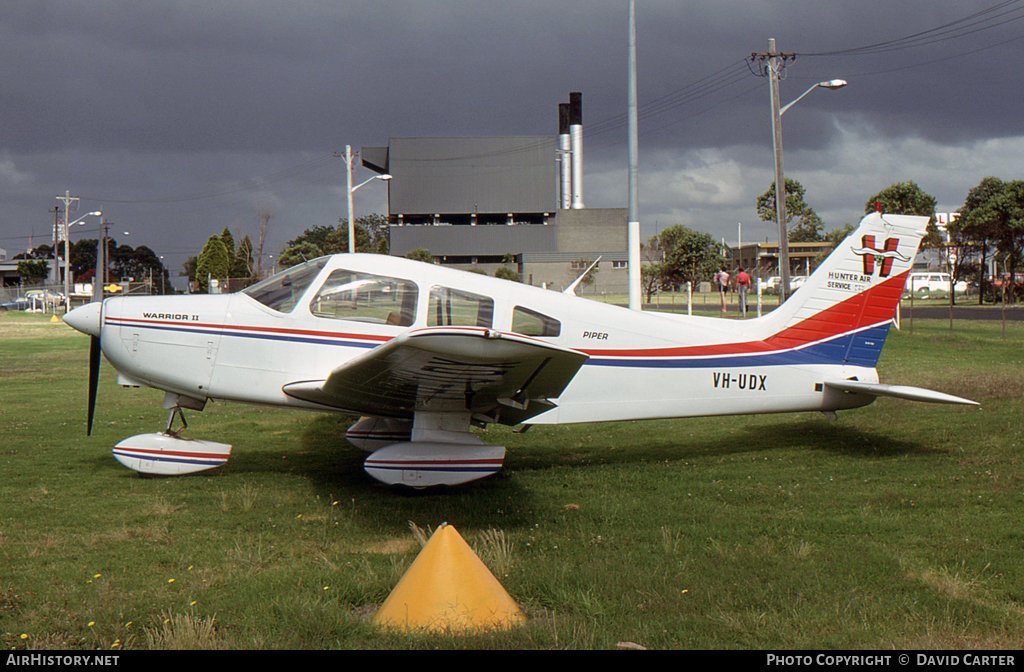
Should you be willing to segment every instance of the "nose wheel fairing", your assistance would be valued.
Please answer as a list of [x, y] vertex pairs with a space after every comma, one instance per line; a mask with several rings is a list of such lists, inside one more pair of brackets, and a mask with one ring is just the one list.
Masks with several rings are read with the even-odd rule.
[[[183, 409], [203, 410], [206, 400], [199, 400], [167, 392], [163, 406], [170, 411], [166, 426], [163, 432], [136, 435], [123, 440], [113, 448], [113, 455], [119, 463], [146, 476], [169, 476], [190, 474], [218, 467], [226, 463], [230, 456], [232, 445], [210, 441], [186, 438], [178, 435], [187, 428]], [[181, 420], [181, 428], [174, 429], [175, 417]]]
[[119, 463], [144, 475], [163, 476], [183, 475], [206, 470], [221, 466], [226, 463], [230, 456], [232, 445], [203, 440], [182, 438], [177, 436], [160, 432], [136, 435], [123, 440], [113, 448], [113, 455]]

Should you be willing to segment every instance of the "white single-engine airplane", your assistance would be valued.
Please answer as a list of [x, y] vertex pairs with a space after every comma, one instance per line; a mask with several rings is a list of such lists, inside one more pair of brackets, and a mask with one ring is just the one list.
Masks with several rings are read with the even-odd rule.
[[64, 318], [70, 326], [92, 336], [88, 427], [92, 428], [100, 350], [117, 370], [121, 384], [149, 386], [165, 391], [164, 408], [171, 410], [165, 431], [126, 438], [112, 450], [121, 463], [146, 475], [185, 474], [225, 464], [231, 445], [182, 438], [171, 428], [184, 409], [202, 410], [209, 398], [364, 416], [347, 431], [347, 440], [369, 452], [364, 469], [382, 482], [417, 487], [462, 483], [490, 475], [502, 467], [505, 448], [484, 445], [470, 427], [496, 423], [510, 426], [742, 414], [840, 410], [863, 406], [882, 396], [943, 403], [976, 404], [969, 400], [919, 388], [879, 384], [875, 367], [928, 219], [924, 217], [870, 214], [786, 303], [762, 318], [738, 320], [633, 311], [535, 287], [393, 257], [359, 254], [317, 258], [231, 295], [113, 297], [75, 309]]

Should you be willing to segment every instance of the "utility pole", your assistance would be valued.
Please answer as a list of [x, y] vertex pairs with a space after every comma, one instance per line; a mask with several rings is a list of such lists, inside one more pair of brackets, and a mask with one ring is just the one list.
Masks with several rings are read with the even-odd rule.
[[790, 293], [790, 275], [786, 218], [785, 186], [784, 177], [779, 83], [781, 70], [786, 60], [777, 53], [774, 39], [769, 39], [768, 44], [769, 63], [768, 70], [772, 111], [772, 123], [775, 166], [775, 196], [776, 214], [779, 231], [780, 295], [780, 303], [784, 302]]
[[52, 233], [53, 252], [55, 256], [54, 262], [54, 266], [51, 272], [51, 282], [55, 285], [59, 283], [59, 273], [56, 256], [58, 230], [61, 210], [59, 206], [55, 206], [55, 208], [49, 212], [54, 212], [54, 223]]
[[788, 240], [786, 222], [785, 187], [783, 165], [783, 156], [779, 82], [787, 61], [795, 60], [795, 53], [784, 54], [777, 51], [775, 38], [770, 38], [767, 53], [751, 55], [751, 60], [759, 60], [766, 63], [763, 76], [769, 77], [769, 84], [775, 167], [775, 199], [776, 215], [779, 232], [780, 304], [789, 296], [790, 278]]
[[[65, 257], [64, 282], [65, 301], [68, 302], [66, 309], [70, 309], [70, 244], [69, 240], [70, 236], [70, 231], [69, 227], [70, 223], [71, 204], [75, 202], [76, 206], [80, 199], [77, 197], [70, 197], [70, 191], [66, 190], [65, 195], [56, 197], [57, 201], [63, 201], [65, 210], [64, 225]], [[55, 248], [55, 258], [57, 257]]]
[[97, 245], [96, 268], [93, 283], [93, 295], [92, 302], [103, 301], [103, 288], [106, 265], [106, 241], [109, 225], [104, 218], [101, 217], [99, 235], [99, 240]]

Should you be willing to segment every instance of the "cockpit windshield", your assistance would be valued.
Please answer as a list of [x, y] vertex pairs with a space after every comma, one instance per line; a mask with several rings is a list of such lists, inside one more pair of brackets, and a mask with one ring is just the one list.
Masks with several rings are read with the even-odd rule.
[[283, 271], [247, 288], [243, 292], [264, 305], [278, 312], [287, 313], [291, 311], [328, 261], [328, 257], [321, 257]]

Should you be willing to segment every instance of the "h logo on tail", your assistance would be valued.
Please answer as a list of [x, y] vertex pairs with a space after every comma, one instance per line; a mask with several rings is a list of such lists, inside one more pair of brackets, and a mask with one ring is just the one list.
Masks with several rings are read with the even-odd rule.
[[887, 238], [882, 249], [875, 248], [875, 235], [863, 235], [862, 240], [862, 247], [852, 249], [854, 253], [862, 257], [863, 265], [863, 273], [871, 276], [874, 272], [876, 260], [880, 263], [879, 277], [888, 277], [891, 271], [893, 260], [897, 259], [904, 263], [911, 259], [901, 254], [897, 251], [899, 240], [895, 238]]

